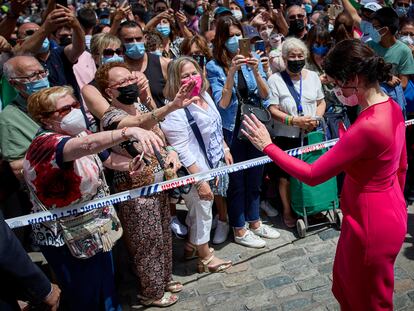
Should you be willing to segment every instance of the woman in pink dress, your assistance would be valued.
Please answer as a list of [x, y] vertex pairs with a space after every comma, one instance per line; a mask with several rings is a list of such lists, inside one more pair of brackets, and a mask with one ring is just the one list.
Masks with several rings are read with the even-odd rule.
[[265, 127], [254, 117], [245, 119], [247, 132], [243, 132], [254, 145], [268, 155], [274, 162], [291, 175], [310, 185], [319, 184], [345, 170], [346, 176], [341, 197], [341, 206], [344, 216], [341, 234], [338, 242], [333, 271], [333, 292], [341, 306], [341, 310], [363, 311], [393, 310], [394, 263], [405, 237], [407, 225], [407, 212], [403, 193], [407, 163], [405, 141], [405, 127], [402, 112], [398, 105], [381, 91], [379, 83], [388, 79], [391, 65], [387, 64], [370, 49], [358, 40], [345, 40], [340, 43], [328, 54], [325, 64], [325, 71], [329, 79], [336, 83], [336, 96], [346, 105], [351, 106], [359, 104], [361, 111], [356, 121], [342, 136], [337, 144], [314, 163], [309, 164], [288, 155], [273, 144]]

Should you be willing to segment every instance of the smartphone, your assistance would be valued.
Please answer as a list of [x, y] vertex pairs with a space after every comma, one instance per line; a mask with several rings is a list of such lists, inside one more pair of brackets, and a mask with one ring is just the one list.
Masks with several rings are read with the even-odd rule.
[[250, 51], [251, 53], [250, 46], [250, 39], [246, 38], [243, 38], [239, 40], [239, 44], [240, 54], [244, 56], [245, 57], [250, 57]]
[[206, 59], [204, 55], [198, 55], [194, 54], [193, 56], [192, 54], [192, 58], [198, 63], [201, 68], [202, 69], [203, 69], [205, 64], [206, 64]]
[[176, 12], [180, 11], [181, 5], [181, 0], [171, 0], [171, 9], [172, 9]]
[[265, 42], [263, 40], [259, 40], [255, 42], [255, 50], [258, 51], [262, 51], [265, 55], [266, 51], [265, 46]]
[[280, 9], [280, 0], [272, 0], [274, 10], [275, 9]]
[[57, 4], [59, 4], [63, 6], [68, 7], [68, 1], [66, 0], [57, 0], [56, 3]]

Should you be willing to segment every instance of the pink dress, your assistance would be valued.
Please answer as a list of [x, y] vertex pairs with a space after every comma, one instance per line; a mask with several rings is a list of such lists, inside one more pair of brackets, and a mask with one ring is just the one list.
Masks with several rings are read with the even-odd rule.
[[400, 107], [392, 100], [389, 100], [369, 107], [360, 114], [356, 121], [333, 148], [312, 164], [308, 164], [287, 154], [273, 144], [267, 146], [264, 151], [273, 161], [289, 174], [310, 185], [315, 185], [323, 182], [343, 171], [346, 175], [341, 197], [341, 207], [344, 218], [340, 237], [338, 242], [333, 271], [333, 292], [341, 306], [341, 310], [364, 311], [393, 310], [392, 300], [394, 283], [394, 263], [405, 237], [407, 225], [407, 212], [403, 193], [407, 163], [405, 140], [405, 126]]

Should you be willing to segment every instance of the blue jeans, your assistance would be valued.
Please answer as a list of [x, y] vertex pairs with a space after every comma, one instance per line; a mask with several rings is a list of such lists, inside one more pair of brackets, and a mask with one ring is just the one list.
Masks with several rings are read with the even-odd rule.
[[76, 311], [82, 310], [95, 311], [118, 311], [122, 310], [121, 306], [118, 302], [116, 297], [114, 279], [114, 270], [112, 256], [112, 252], [101, 252], [90, 258], [86, 259], [78, 259], [74, 257], [66, 246], [59, 247], [47, 246], [41, 246], [41, 250], [48, 263], [56, 275], [62, 290], [62, 303], [65, 307], [65, 310]]
[[[228, 213], [230, 226], [237, 228], [241, 228], [245, 226], [245, 222], [254, 222], [260, 219], [259, 215], [260, 193], [264, 168], [263, 165], [229, 174], [229, 186], [227, 191]], [[263, 153], [258, 150], [247, 140], [239, 140], [236, 133], [223, 129], [225, 140], [229, 147], [235, 163], [263, 156]]]

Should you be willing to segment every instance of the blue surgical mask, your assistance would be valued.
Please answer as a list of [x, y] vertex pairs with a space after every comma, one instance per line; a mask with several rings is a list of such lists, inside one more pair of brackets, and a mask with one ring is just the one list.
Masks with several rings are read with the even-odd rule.
[[328, 5], [332, 4], [332, 0], [326, 0], [324, 1], [326, 5]]
[[317, 55], [322, 56], [326, 55], [328, 51], [329, 50], [327, 46], [322, 45], [318, 46], [315, 43], [312, 48], [312, 52]]
[[373, 27], [372, 23], [369, 22], [364, 20], [361, 20], [360, 27], [361, 31], [365, 34], [369, 34], [371, 31]]
[[369, 34], [373, 42], [378, 43], [381, 41], [381, 37], [382, 37], [378, 30], [373, 27], [370, 30]]
[[334, 30], [334, 25], [330, 24], [328, 24], [328, 31], [331, 32]]
[[202, 16], [204, 14], [204, 10], [203, 6], [198, 6], [196, 9], [196, 14], [200, 16]]
[[318, 4], [318, 0], [311, 0], [312, 5], [314, 5], [314, 6]]
[[239, 40], [243, 38], [242, 37], [241, 35], [239, 36], [233, 36], [226, 40], [228, 41], [225, 42], [225, 46], [227, 50], [231, 53], [236, 53], [239, 48]]
[[408, 8], [403, 7], [399, 6], [397, 6], [396, 11], [396, 12], [398, 16], [398, 17], [402, 17], [406, 15], [407, 15], [408, 11]]
[[312, 13], [312, 9], [313, 9], [311, 4], [306, 3], [304, 6], [305, 10], [307, 14], [311, 14]]
[[102, 64], [104, 64], [114, 62], [124, 62], [124, 58], [115, 54], [114, 56], [110, 57], [102, 57]]
[[50, 46], [50, 42], [48, 38], [44, 38], [46, 39], [44, 40], [41, 47], [38, 51], [38, 53], [45, 53], [49, 51]]
[[101, 19], [100, 20], [100, 24], [107, 25], [109, 26], [110, 24], [110, 18], [103, 18]]
[[49, 81], [47, 77], [46, 77], [39, 80], [28, 82], [24, 84], [26, 89], [25, 92], [26, 94], [30, 95], [42, 89], [51, 87], [50, 86]]
[[125, 44], [125, 54], [130, 58], [136, 60], [140, 59], [144, 56], [145, 52], [145, 46], [143, 42], [135, 42], [133, 43], [129, 43]]
[[156, 26], [156, 30], [164, 37], [168, 37], [170, 35], [171, 31], [170, 26], [168, 25], [163, 25], [159, 24]]

